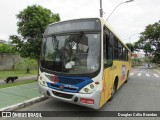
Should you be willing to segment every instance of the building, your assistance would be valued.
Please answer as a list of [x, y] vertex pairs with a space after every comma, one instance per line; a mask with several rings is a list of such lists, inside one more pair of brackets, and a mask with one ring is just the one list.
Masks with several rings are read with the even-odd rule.
[[136, 53], [132, 53], [131, 56], [133, 58], [138, 58], [138, 55]]

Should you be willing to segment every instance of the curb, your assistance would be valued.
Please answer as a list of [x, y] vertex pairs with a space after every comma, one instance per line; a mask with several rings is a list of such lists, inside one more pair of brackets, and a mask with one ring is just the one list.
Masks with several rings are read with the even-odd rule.
[[44, 100], [48, 98], [44, 96], [40, 96], [40, 97], [33, 98], [29, 100], [23, 101], [25, 102], [18, 103], [14, 105], [9, 106], [2, 108], [0, 108], [0, 111], [11, 111], [22, 108], [29, 106], [37, 102], [43, 101]]
[[155, 71], [159, 73], [160, 73], [160, 70], [156, 69], [152, 69]]

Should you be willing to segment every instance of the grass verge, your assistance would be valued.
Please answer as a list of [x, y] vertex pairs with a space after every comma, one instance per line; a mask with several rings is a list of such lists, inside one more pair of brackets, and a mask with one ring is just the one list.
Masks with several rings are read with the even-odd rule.
[[31, 70], [30, 73], [26, 73], [26, 71], [0, 71], [0, 80], [5, 80], [7, 77], [12, 76], [18, 76], [20, 79], [20, 77], [29, 76], [37, 75], [38, 71], [36, 70]]
[[11, 87], [20, 85], [32, 83], [37, 82], [36, 80], [26, 80], [24, 81], [16, 82], [12, 83], [0, 84], [0, 89], [3, 88]]

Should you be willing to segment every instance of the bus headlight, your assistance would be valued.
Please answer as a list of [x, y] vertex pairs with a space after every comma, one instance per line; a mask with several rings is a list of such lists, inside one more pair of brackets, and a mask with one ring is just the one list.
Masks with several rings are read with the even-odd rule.
[[92, 93], [97, 89], [98, 85], [99, 84], [95, 84], [95, 82], [94, 82], [90, 84], [85, 86], [85, 87], [80, 90], [80, 93]]
[[90, 86], [91, 89], [94, 89], [94, 85], [92, 83]]
[[40, 76], [38, 81], [39, 81], [41, 85], [46, 86], [47, 86], [47, 84], [43, 78], [43, 77]]
[[84, 90], [87, 94], [89, 91], [89, 89], [88, 88], [84, 88]]

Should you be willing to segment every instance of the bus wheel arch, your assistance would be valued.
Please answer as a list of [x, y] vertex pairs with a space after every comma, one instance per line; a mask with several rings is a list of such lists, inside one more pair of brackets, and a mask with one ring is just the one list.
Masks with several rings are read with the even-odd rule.
[[129, 82], [128, 81], [129, 73], [129, 69], [127, 72], [127, 75], [125, 83]]
[[111, 98], [110, 96], [109, 101], [111, 101], [113, 99], [114, 95], [117, 90], [118, 84], [118, 76], [116, 76], [114, 80], [113, 86], [111, 92]]

